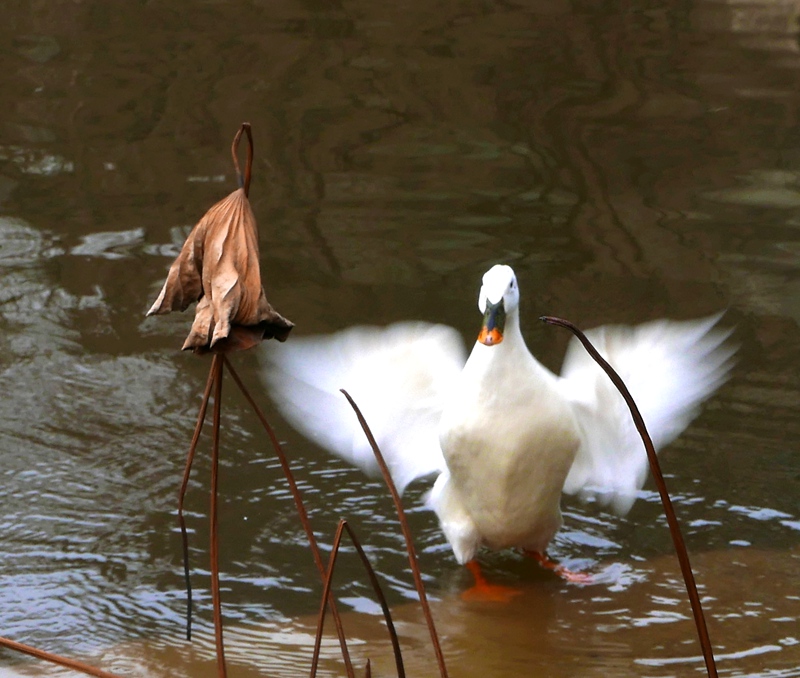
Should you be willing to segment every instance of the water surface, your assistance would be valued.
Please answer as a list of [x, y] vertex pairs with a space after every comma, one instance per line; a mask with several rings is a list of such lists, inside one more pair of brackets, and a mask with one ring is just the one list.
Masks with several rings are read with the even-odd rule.
[[[3, 12], [0, 133], [0, 363], [4, 396], [0, 401], [0, 607], [5, 637], [94, 662], [125, 676], [214, 676], [207, 560], [207, 453], [199, 458], [188, 501], [197, 609], [195, 642], [183, 641], [184, 594], [175, 509], [178, 485], [209, 361], [178, 352], [191, 317], [144, 318], [186, 233], [208, 207], [235, 187], [228, 146], [241, 121], [252, 122], [257, 150], [251, 197], [260, 228], [262, 265], [269, 299], [306, 334], [412, 318], [453, 325], [471, 342], [478, 328], [475, 299], [482, 272], [497, 261], [515, 266], [523, 293], [523, 329], [530, 348], [556, 370], [568, 336], [535, 320], [546, 312], [583, 325], [695, 317], [724, 309], [742, 349], [732, 378], [663, 458], [704, 599], [722, 676], [800, 676], [800, 551], [800, 414], [800, 57], [797, 2], [404, 2], [128, 2], [8, 2]], [[415, 509], [410, 517], [452, 675], [669, 676], [701, 672], [696, 635], [658, 500], [651, 487], [624, 520], [570, 500], [552, 555], [601, 575], [593, 587], [566, 586], [511, 552], [485, 556], [487, 575], [524, 591], [510, 606], [469, 606], [459, 596], [470, 580], [453, 559], [431, 514]], [[232, 676], [304, 675], [321, 587], [283, 478], [258, 423], [226, 381], [221, 512], [223, 599]], [[235, 363], [284, 439], [320, 540], [329, 545], [339, 516], [352, 521], [384, 580], [414, 675], [435, 675], [435, 664], [418, 611], [393, 507], [381, 486], [329, 457], [288, 428], [259, 387], [255, 354], [236, 355]], [[368, 585], [352, 553], [338, 565], [337, 588], [358, 659], [386, 657], [386, 643]], [[69, 675], [0, 650], [0, 675]], [[326, 671], [341, 674], [336, 645], [328, 645]], [[409, 508], [418, 507], [423, 482], [406, 494]]]

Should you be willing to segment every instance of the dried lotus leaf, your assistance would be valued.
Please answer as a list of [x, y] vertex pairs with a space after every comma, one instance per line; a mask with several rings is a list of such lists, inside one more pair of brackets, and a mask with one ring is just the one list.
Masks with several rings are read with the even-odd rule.
[[[232, 328], [240, 326], [249, 329], [236, 335], [240, 338], [219, 345], [220, 350], [226, 345], [232, 350], [253, 345], [266, 338], [286, 339], [293, 324], [274, 310], [268, 302], [261, 282], [256, 221], [246, 193], [249, 182], [249, 163], [248, 178], [244, 185], [210, 208], [190, 233], [178, 256], [171, 266], [161, 293], [146, 315], [163, 314], [176, 310], [184, 311], [192, 302], [198, 301], [193, 324], [182, 349], [208, 350], [231, 335]], [[241, 133], [234, 142], [234, 149]]]

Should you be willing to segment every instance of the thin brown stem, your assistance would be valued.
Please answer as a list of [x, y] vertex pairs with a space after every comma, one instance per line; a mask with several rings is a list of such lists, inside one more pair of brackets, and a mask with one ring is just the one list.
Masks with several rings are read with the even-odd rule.
[[[253, 140], [250, 122], [243, 122], [233, 140], [231, 149], [234, 166], [240, 186], [244, 188], [245, 196], [249, 196], [249, 191], [252, 171], [253, 153]], [[246, 162], [244, 176], [241, 172], [238, 159], [238, 147], [243, 133], [246, 133], [248, 140], [248, 152]]]
[[0, 637], [0, 646], [38, 658], [82, 673], [100, 678], [121, 678], [116, 675], [91, 666], [79, 661], [48, 652], [2, 637]]
[[219, 582], [218, 510], [218, 488], [219, 448], [223, 368], [224, 362], [222, 354], [215, 354], [211, 369], [214, 373], [214, 395], [211, 472], [210, 509], [210, 557], [211, 587], [218, 673], [219, 678], [226, 678], [226, 674]]
[[405, 673], [400, 646], [387, 601], [383, 592], [376, 574], [356, 534], [345, 519], [340, 519], [335, 535], [324, 583], [322, 600], [319, 613], [317, 631], [310, 678], [316, 677], [323, 631], [325, 615], [328, 606], [326, 603], [330, 597], [334, 567], [339, 554], [343, 532], [347, 532], [357, 552], [370, 580], [372, 587], [381, 607], [390, 637], [399, 678], [405, 678]]
[[[314, 533], [292, 471], [278, 438], [261, 410], [243, 383], [227, 357], [223, 355], [223, 360], [231, 376], [258, 418], [271, 441], [276, 455], [280, 463], [294, 500], [297, 511], [311, 550], [313, 559], [323, 583], [326, 575], [326, 568], [323, 562]], [[332, 616], [333, 616], [348, 678], [356, 678], [351, 661], [340, 616], [334, 598], [330, 596], [329, 603]]]
[[447, 678], [447, 671], [443, 655], [426, 595], [410, 529], [406, 519], [401, 499], [379, 447], [366, 421], [357, 405], [345, 389], [340, 389], [352, 407], [368, 440], [387, 486], [394, 502], [401, 528], [405, 540], [410, 565], [416, 588], [427, 624], [436, 656], [440, 674], [443, 678]]
[[404, 666], [399, 641], [388, 604], [379, 582], [377, 575], [361, 545], [354, 531], [346, 521], [344, 521], [345, 527], [364, 567], [370, 580], [371, 585], [382, 610], [392, 646], [398, 675], [398, 678], [405, 678]]
[[717, 673], [713, 651], [701, 603], [687, 551], [676, 515], [661, 470], [655, 449], [638, 408], [623, 381], [616, 372], [599, 353], [580, 329], [567, 320], [543, 315], [540, 319], [545, 323], [563, 327], [571, 331], [578, 339], [592, 358], [599, 364], [622, 395], [629, 408], [636, 427], [641, 437], [647, 454], [651, 469], [664, 509], [692, 609], [701, 647], [709, 677], [716, 678]]
[[179, 492], [178, 503], [178, 515], [182, 540], [184, 573], [187, 595], [186, 630], [186, 639], [191, 641], [192, 613], [192, 593], [189, 562], [188, 536], [184, 514], [184, 502], [196, 449], [198, 444], [206, 414], [211, 391], [214, 380], [214, 369], [212, 364], [205, 388], [196, 424], [187, 456], [183, 477]]

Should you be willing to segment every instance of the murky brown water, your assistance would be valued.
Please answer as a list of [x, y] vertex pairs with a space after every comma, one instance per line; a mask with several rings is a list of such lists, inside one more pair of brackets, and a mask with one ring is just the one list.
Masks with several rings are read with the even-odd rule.
[[[143, 318], [188, 227], [235, 185], [227, 147], [241, 120], [253, 122], [257, 160], [251, 196], [259, 225], [268, 294], [303, 334], [413, 318], [452, 324], [471, 339], [476, 330], [475, 294], [482, 271], [498, 261], [514, 265], [524, 293], [523, 324], [530, 346], [550, 367], [557, 368], [567, 336], [535, 322], [542, 313], [561, 315], [582, 325], [701, 315], [725, 307], [742, 348], [733, 379], [663, 457], [702, 589], [722, 675], [800, 676], [800, 413], [800, 2], [772, 2], [475, 2], [138, 2], [7, 0], [3, 9], [0, 131], [0, 365], [4, 396], [0, 402], [0, 634], [131, 676], [214, 676], [206, 563], [207, 459], [200, 460], [189, 498], [198, 613], [195, 643], [185, 644], [176, 492], [209, 361], [179, 353], [189, 317]], [[457, 596], [468, 583], [428, 512], [410, 515], [453, 676], [664, 676], [698, 674], [700, 653], [657, 497], [653, 494], [621, 521], [572, 501], [552, 553], [572, 565], [605, 573], [602, 582], [586, 588], [563, 585], [511, 553], [486, 556], [488, 574], [525, 591], [509, 606], [469, 606]], [[230, 387], [224, 415], [221, 524], [224, 607], [232, 677], [306, 674], [320, 587], [285, 485], [263, 433]], [[351, 518], [385, 581], [415, 675], [434, 675], [435, 664], [416, 608], [399, 530], [382, 488], [312, 447], [282, 422], [260, 392], [296, 468], [317, 531], [328, 544], [339, 516]], [[339, 589], [358, 657], [385, 655], [386, 644], [365, 579], [351, 556], [338, 566]], [[68, 675], [0, 650], [0, 675]], [[258, 389], [256, 355], [234, 358], [248, 384]], [[332, 645], [328, 670], [340, 671]], [[425, 488], [407, 494], [410, 508]]]

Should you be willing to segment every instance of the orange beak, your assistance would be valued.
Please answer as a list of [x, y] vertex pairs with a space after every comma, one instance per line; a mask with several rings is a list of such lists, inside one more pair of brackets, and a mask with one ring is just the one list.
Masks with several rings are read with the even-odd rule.
[[477, 341], [487, 346], [493, 346], [503, 342], [503, 333], [505, 322], [505, 310], [502, 298], [497, 304], [491, 304], [487, 299], [483, 322], [483, 326], [480, 332]]
[[499, 344], [503, 339], [503, 335], [496, 327], [490, 330], [484, 325], [479, 334], [477, 340], [481, 343], [488, 346]]

